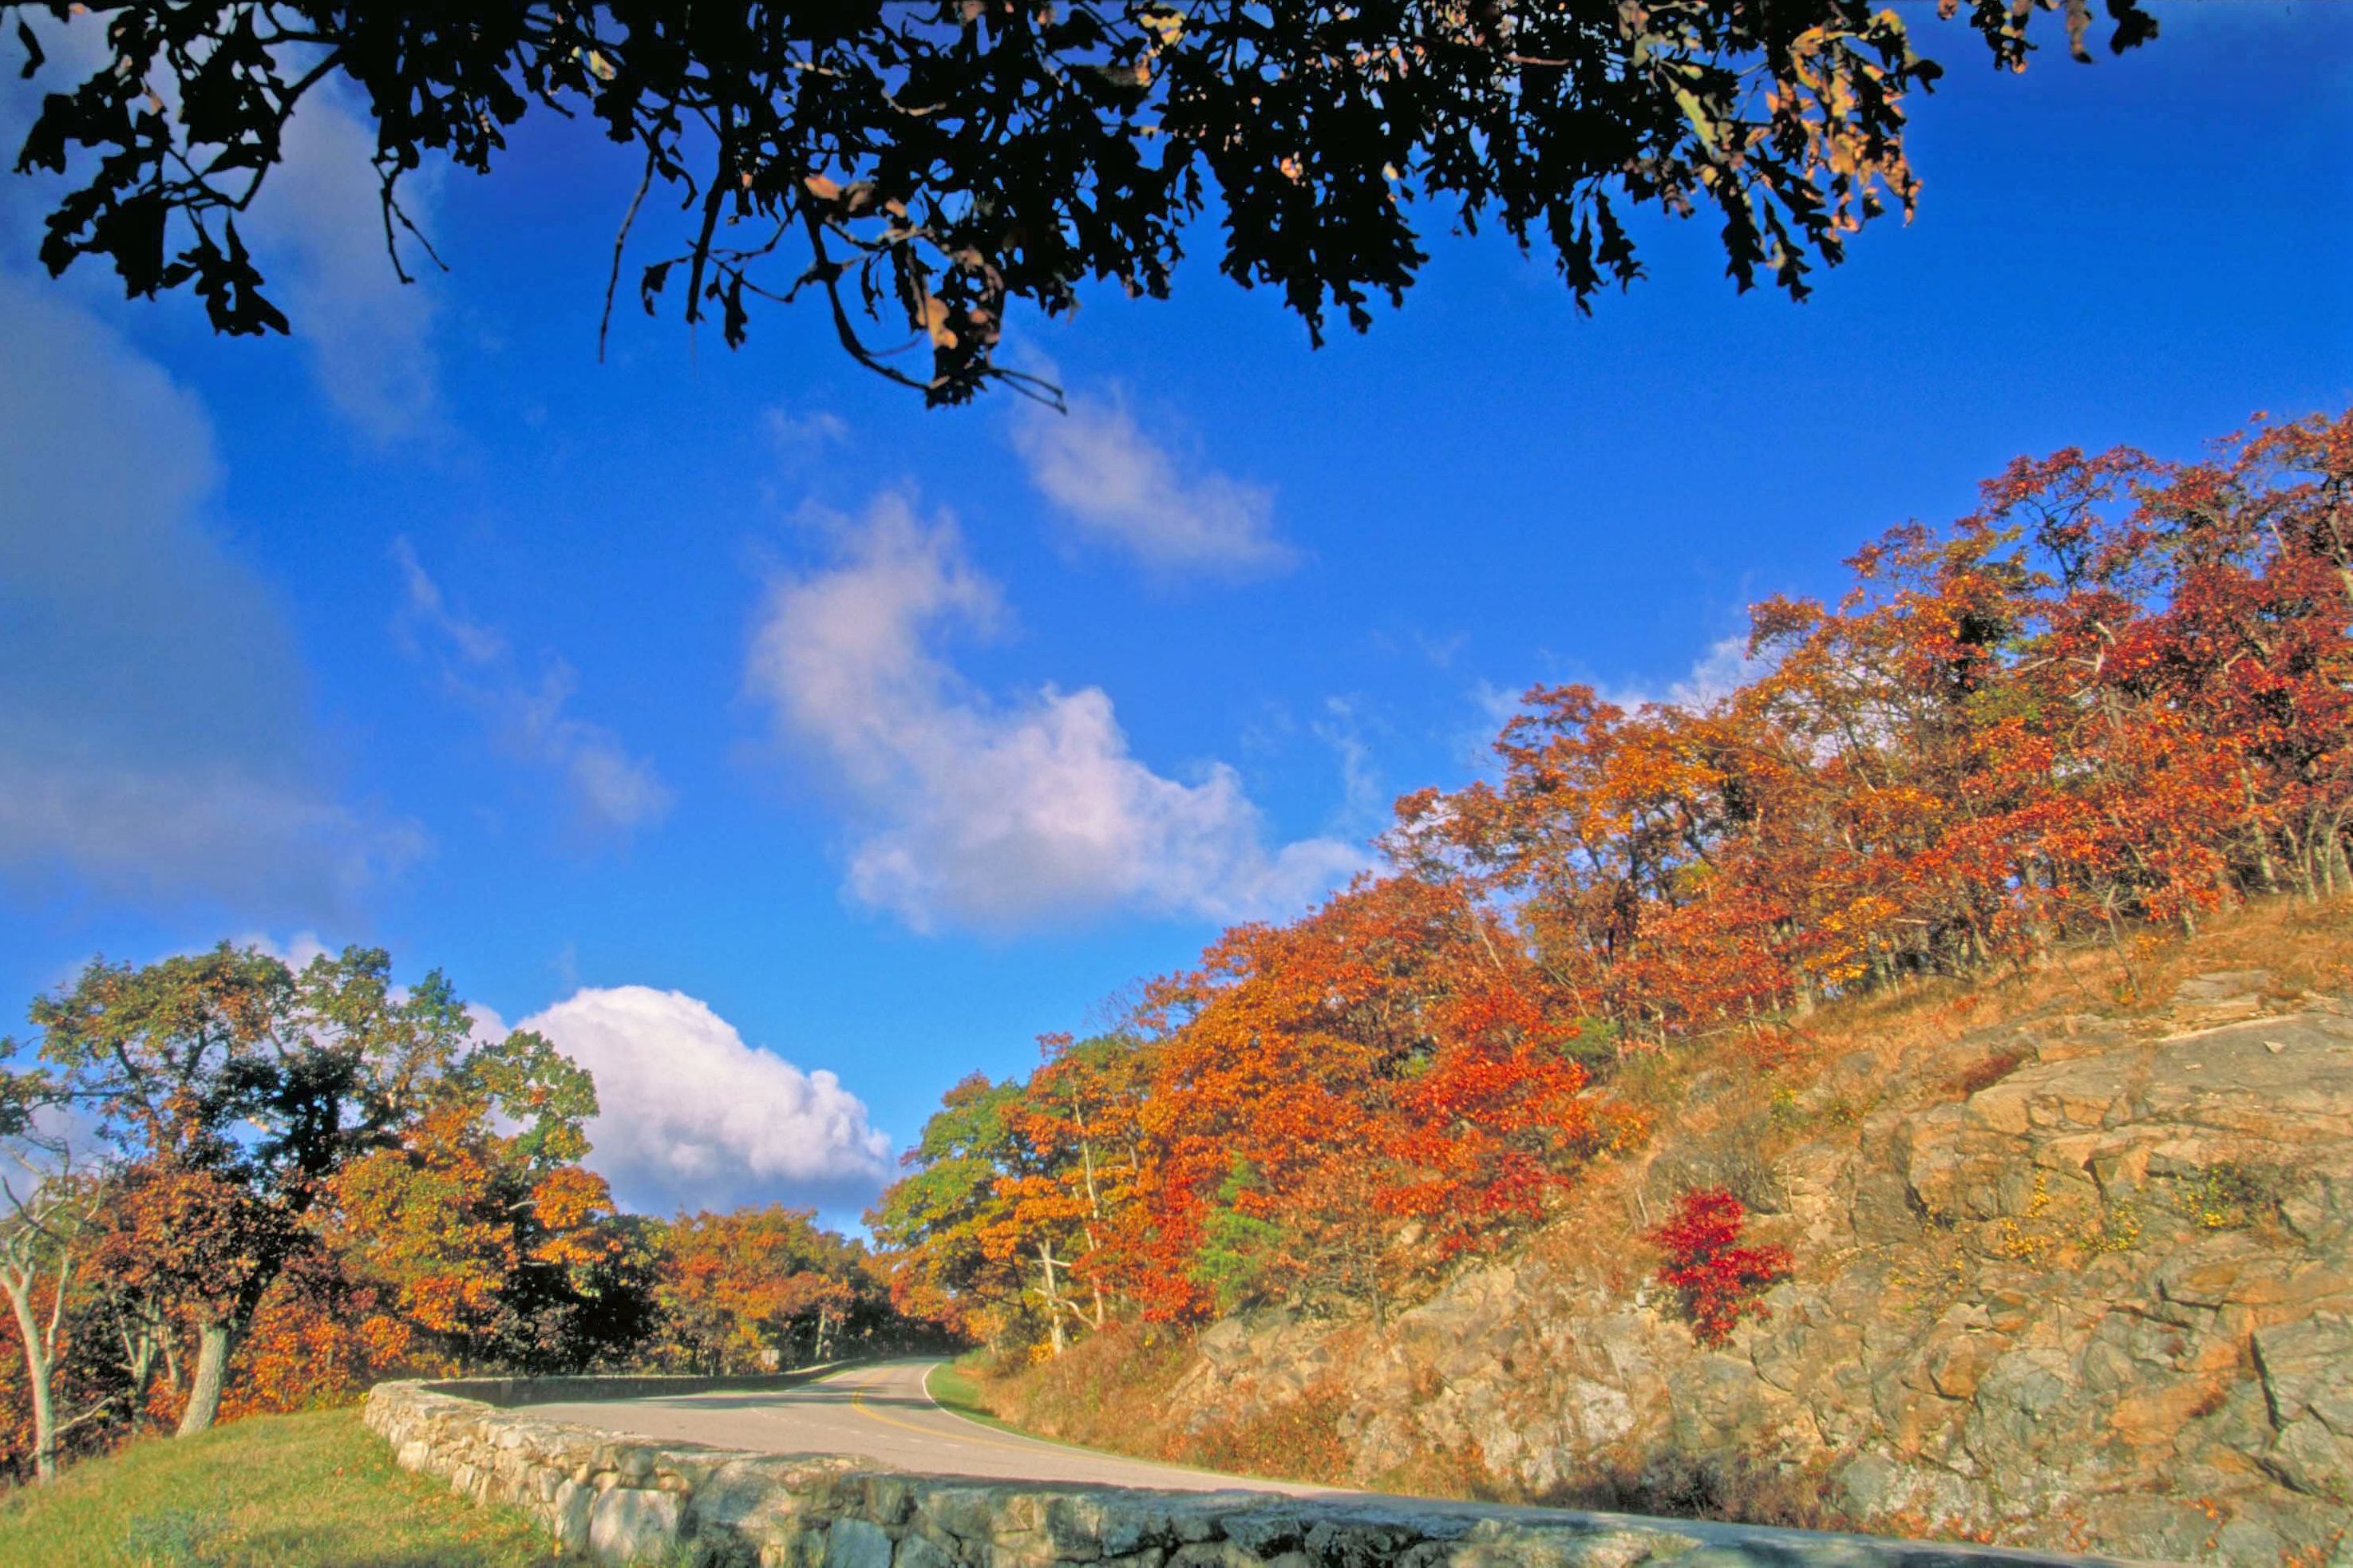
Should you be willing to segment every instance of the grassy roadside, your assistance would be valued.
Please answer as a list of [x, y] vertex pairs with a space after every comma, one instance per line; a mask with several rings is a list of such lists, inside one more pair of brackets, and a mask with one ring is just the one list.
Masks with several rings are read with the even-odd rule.
[[999, 1430], [1024, 1436], [1038, 1436], [996, 1415], [971, 1369], [977, 1364], [977, 1351], [932, 1367], [924, 1381], [925, 1391], [934, 1403], [956, 1415]]
[[[1037, 1425], [1023, 1425], [996, 1415], [986, 1354], [976, 1349], [932, 1369], [923, 1386], [934, 1403], [950, 1413], [1013, 1436], [1083, 1454], [1136, 1459], [1170, 1468], [1245, 1482], [1255, 1479], [1349, 1488], [1353, 1484], [1342, 1478], [1341, 1461], [1335, 1458], [1326, 1472], [1303, 1467], [1297, 1452], [1277, 1444], [1268, 1453], [1216, 1451], [1171, 1455], [1159, 1441], [1103, 1430], [1096, 1424], [1082, 1424], [1081, 1435], [1065, 1430], [1038, 1394], [1034, 1380], [1010, 1384], [1015, 1395], [1029, 1398]], [[1098, 1343], [1092, 1339], [1072, 1349], [1069, 1360], [1080, 1360], [1083, 1347]]]
[[355, 1409], [240, 1420], [186, 1442], [160, 1437], [138, 1442], [113, 1455], [74, 1465], [54, 1486], [0, 1496], [0, 1562], [21, 1568], [545, 1568], [560, 1561], [543, 1534], [518, 1511], [474, 1505], [394, 1466], [384, 1445], [362, 1427]]

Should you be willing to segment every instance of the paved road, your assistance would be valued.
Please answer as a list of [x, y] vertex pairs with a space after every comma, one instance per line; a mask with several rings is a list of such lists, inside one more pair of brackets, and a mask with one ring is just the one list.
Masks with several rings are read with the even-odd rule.
[[816, 1453], [860, 1455], [916, 1473], [1201, 1491], [1242, 1489], [1302, 1496], [1338, 1495], [1327, 1489], [1229, 1476], [1098, 1453], [1011, 1434], [968, 1420], [936, 1405], [923, 1388], [924, 1376], [936, 1362], [893, 1362], [851, 1369], [816, 1382], [778, 1391], [715, 1393], [618, 1401], [535, 1405], [532, 1414], [665, 1441], [765, 1453]]

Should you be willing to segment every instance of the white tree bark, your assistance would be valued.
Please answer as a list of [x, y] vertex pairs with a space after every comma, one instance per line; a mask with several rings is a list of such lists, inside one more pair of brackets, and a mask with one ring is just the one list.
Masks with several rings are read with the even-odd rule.
[[207, 1430], [216, 1418], [230, 1345], [230, 1325], [225, 1319], [199, 1323], [199, 1352], [191, 1385], [189, 1399], [175, 1435], [185, 1438]]

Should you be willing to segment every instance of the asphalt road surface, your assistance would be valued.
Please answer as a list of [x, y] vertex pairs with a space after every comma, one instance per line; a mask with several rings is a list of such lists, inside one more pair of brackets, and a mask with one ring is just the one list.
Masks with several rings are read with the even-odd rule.
[[874, 1458], [901, 1469], [923, 1474], [1198, 1491], [1241, 1489], [1303, 1496], [1336, 1495], [1329, 1489], [1230, 1476], [1108, 1455], [1018, 1436], [966, 1419], [938, 1405], [924, 1390], [924, 1376], [937, 1362], [894, 1362], [850, 1369], [818, 1381], [776, 1391], [710, 1393], [669, 1397], [534, 1405], [532, 1415], [663, 1441], [769, 1454], [847, 1454]]

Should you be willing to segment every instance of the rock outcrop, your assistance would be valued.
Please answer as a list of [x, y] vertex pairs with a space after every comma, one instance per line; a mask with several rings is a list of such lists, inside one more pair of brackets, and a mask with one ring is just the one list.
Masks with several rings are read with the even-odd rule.
[[[1207, 1332], [1172, 1401], [1179, 1425], [1233, 1421], [1314, 1389], [1330, 1397], [1356, 1477], [1369, 1483], [1438, 1454], [1471, 1466], [1504, 1496], [1651, 1499], [1767, 1487], [1820, 1497], [1826, 1515], [1857, 1526], [2179, 1560], [2353, 1565], [2353, 1019], [2329, 999], [2267, 997], [2260, 971], [2194, 979], [2165, 1017], [2128, 1022], [2056, 1016], [1965, 1037], [1891, 1074], [1881, 1056], [1863, 1052], [1771, 1107], [1785, 1149], [1746, 1181], [1756, 1235], [1792, 1248], [1798, 1268], [1720, 1351], [1701, 1350], [1648, 1279], [1646, 1255], [1608, 1258], [1586, 1234], [1544, 1237], [1509, 1266], [1477, 1268], [1379, 1329], [1275, 1316], [1228, 1321]], [[1650, 1182], [1625, 1190], [1649, 1211], [1693, 1177], [1669, 1138]]]

